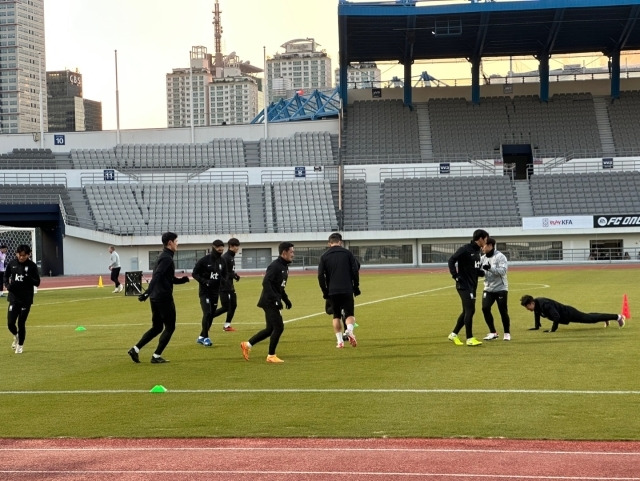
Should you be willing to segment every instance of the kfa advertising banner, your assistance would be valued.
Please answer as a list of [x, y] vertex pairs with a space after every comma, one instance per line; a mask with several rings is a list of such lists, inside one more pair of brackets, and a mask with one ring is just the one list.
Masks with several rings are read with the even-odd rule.
[[568, 229], [589, 229], [593, 227], [593, 216], [547, 216], [543, 217], [523, 217], [523, 230], [545, 230]]
[[629, 227], [640, 227], [640, 215], [621, 215], [601, 215], [593, 216], [593, 228], [606, 228]]

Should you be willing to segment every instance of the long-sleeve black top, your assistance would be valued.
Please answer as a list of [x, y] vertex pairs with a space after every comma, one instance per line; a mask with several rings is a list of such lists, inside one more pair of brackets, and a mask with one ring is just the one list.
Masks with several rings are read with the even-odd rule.
[[262, 291], [257, 306], [263, 308], [275, 308], [282, 309], [282, 301], [289, 301], [288, 296], [285, 289], [288, 278], [288, 266], [289, 262], [286, 261], [280, 256], [268, 266], [262, 282]]
[[220, 253], [213, 249], [212, 252], [202, 257], [196, 264], [192, 272], [192, 276], [199, 284], [199, 297], [211, 296], [217, 294], [220, 290], [222, 281], [226, 274], [226, 267], [224, 262]]
[[175, 278], [175, 267], [173, 259], [174, 253], [173, 251], [165, 247], [158, 257], [148, 289], [151, 301], [161, 301], [172, 300], [173, 290], [173, 285], [188, 282], [188, 277]]
[[9, 293], [8, 299], [10, 303], [20, 303], [24, 305], [29, 305], [33, 304], [34, 292], [34, 287], [40, 286], [40, 277], [37, 266], [30, 258], [21, 263], [15, 258], [9, 262], [4, 273], [3, 281]]
[[318, 281], [321, 289], [324, 295], [347, 294], [353, 294], [355, 289], [359, 289], [359, 266], [353, 254], [348, 250], [338, 245], [330, 247], [321, 257], [318, 268]]
[[478, 281], [478, 276], [485, 276], [480, 263], [481, 249], [473, 240], [470, 243], [462, 246], [449, 258], [448, 265], [450, 273], [456, 281], [456, 288], [459, 290], [466, 290], [475, 293], [477, 289]]

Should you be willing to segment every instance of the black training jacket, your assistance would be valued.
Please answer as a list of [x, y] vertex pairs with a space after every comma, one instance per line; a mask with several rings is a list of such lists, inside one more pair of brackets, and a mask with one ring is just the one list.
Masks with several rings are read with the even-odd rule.
[[285, 290], [286, 285], [288, 278], [288, 263], [280, 256], [268, 266], [262, 282], [262, 291], [257, 306], [263, 308], [276, 308], [281, 309], [283, 300], [289, 300]]
[[324, 295], [347, 294], [353, 294], [355, 289], [359, 288], [359, 265], [352, 253], [344, 247], [338, 246], [332, 246], [321, 256], [318, 268], [318, 281], [321, 289]]
[[466, 290], [475, 293], [477, 289], [478, 281], [478, 276], [485, 276], [480, 263], [481, 249], [473, 240], [470, 243], [462, 246], [449, 258], [448, 265], [451, 275], [456, 281], [456, 288], [459, 290]]
[[196, 264], [192, 272], [192, 276], [199, 284], [199, 296], [203, 297], [215, 295], [219, 292], [223, 280], [226, 274], [226, 269], [225, 264], [220, 253], [214, 250], [211, 253], [201, 258]]
[[32, 260], [28, 259], [22, 264], [17, 259], [13, 259], [9, 263], [6, 268], [3, 281], [9, 293], [8, 298], [9, 303], [14, 303], [18, 302], [24, 305], [29, 305], [33, 304], [34, 292], [34, 287], [40, 286], [40, 278], [37, 265]]

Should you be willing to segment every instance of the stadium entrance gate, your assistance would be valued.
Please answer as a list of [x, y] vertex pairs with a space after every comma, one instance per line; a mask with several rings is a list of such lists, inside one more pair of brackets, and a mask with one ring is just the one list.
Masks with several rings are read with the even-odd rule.
[[531, 144], [502, 144], [501, 148], [502, 152], [503, 166], [505, 173], [511, 173], [513, 180], [523, 180], [527, 179], [527, 166], [533, 164], [533, 157]]
[[39, 265], [41, 276], [55, 276], [64, 274], [63, 249], [64, 224], [58, 204], [6, 204], [0, 206], [0, 226], [28, 228], [35, 229], [35, 242], [27, 242], [37, 253], [37, 258], [33, 260]]

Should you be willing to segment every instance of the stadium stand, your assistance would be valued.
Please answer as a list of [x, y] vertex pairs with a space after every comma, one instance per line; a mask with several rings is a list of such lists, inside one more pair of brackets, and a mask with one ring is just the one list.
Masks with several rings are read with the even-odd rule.
[[332, 165], [336, 163], [333, 153], [331, 137], [328, 132], [299, 132], [294, 134], [291, 138], [275, 138], [261, 139], [259, 143], [260, 151], [260, 166], [265, 167], [274, 167], [308, 165]]
[[32, 170], [39, 169], [56, 169], [57, 167], [55, 156], [50, 149], [13, 148], [12, 152], [0, 154], [0, 169], [28, 169]]
[[530, 185], [534, 215], [538, 216], [557, 215], [627, 214], [640, 212], [640, 198], [636, 195], [629, 195], [640, 191], [640, 171], [631, 172], [601, 172], [570, 174], [535, 175], [530, 178]]
[[344, 164], [391, 163], [421, 162], [417, 113], [408, 107], [404, 106], [401, 100], [382, 100], [380, 101], [358, 101], [353, 103], [345, 118], [345, 155]]
[[69, 197], [68, 191], [65, 185], [59, 184], [31, 184], [27, 185], [21, 184], [3, 184], [0, 190], [0, 205], [5, 204], [9, 205], [14, 204], [58, 204], [62, 202], [67, 213], [71, 215], [75, 215], [74, 209]]
[[[480, 225], [495, 227], [516, 226], [521, 224], [514, 188], [509, 178], [505, 176], [483, 177], [481, 183], [474, 177], [426, 178], [388, 178], [383, 181], [381, 191], [382, 221], [384, 230], [414, 229], [471, 228]], [[489, 200], [487, 194], [489, 189], [491, 193]]]
[[97, 169], [110, 168], [123, 171], [138, 170], [163, 169], [201, 171], [211, 168], [233, 167], [238, 168], [246, 166], [244, 147], [242, 139], [217, 139], [207, 144], [121, 144], [112, 149], [71, 149], [71, 157], [74, 167], [80, 169]]
[[598, 152], [602, 151], [592, 94], [556, 94], [547, 102], [541, 102], [537, 96], [503, 97], [484, 98], [478, 105], [463, 99], [431, 99], [427, 105], [431, 130], [432, 146], [435, 159], [488, 158], [503, 144], [533, 144], [539, 157], [553, 157], [573, 152]]
[[636, 155], [640, 154], [638, 128], [640, 124], [640, 91], [621, 92], [620, 98], [612, 102], [607, 102], [612, 135], [618, 155]]
[[[329, 181], [294, 180], [274, 182], [266, 188], [265, 196], [272, 196], [273, 220], [273, 227], [275, 232], [325, 232], [339, 229]], [[271, 214], [267, 212], [267, 219], [271, 219]]]
[[207, 234], [213, 231], [249, 233], [250, 227], [248, 207], [247, 183], [229, 183], [175, 184], [90, 184], [85, 186], [86, 195], [98, 229], [122, 235], [126, 234], [143, 235], [159, 234], [168, 229], [176, 229], [185, 234]]

